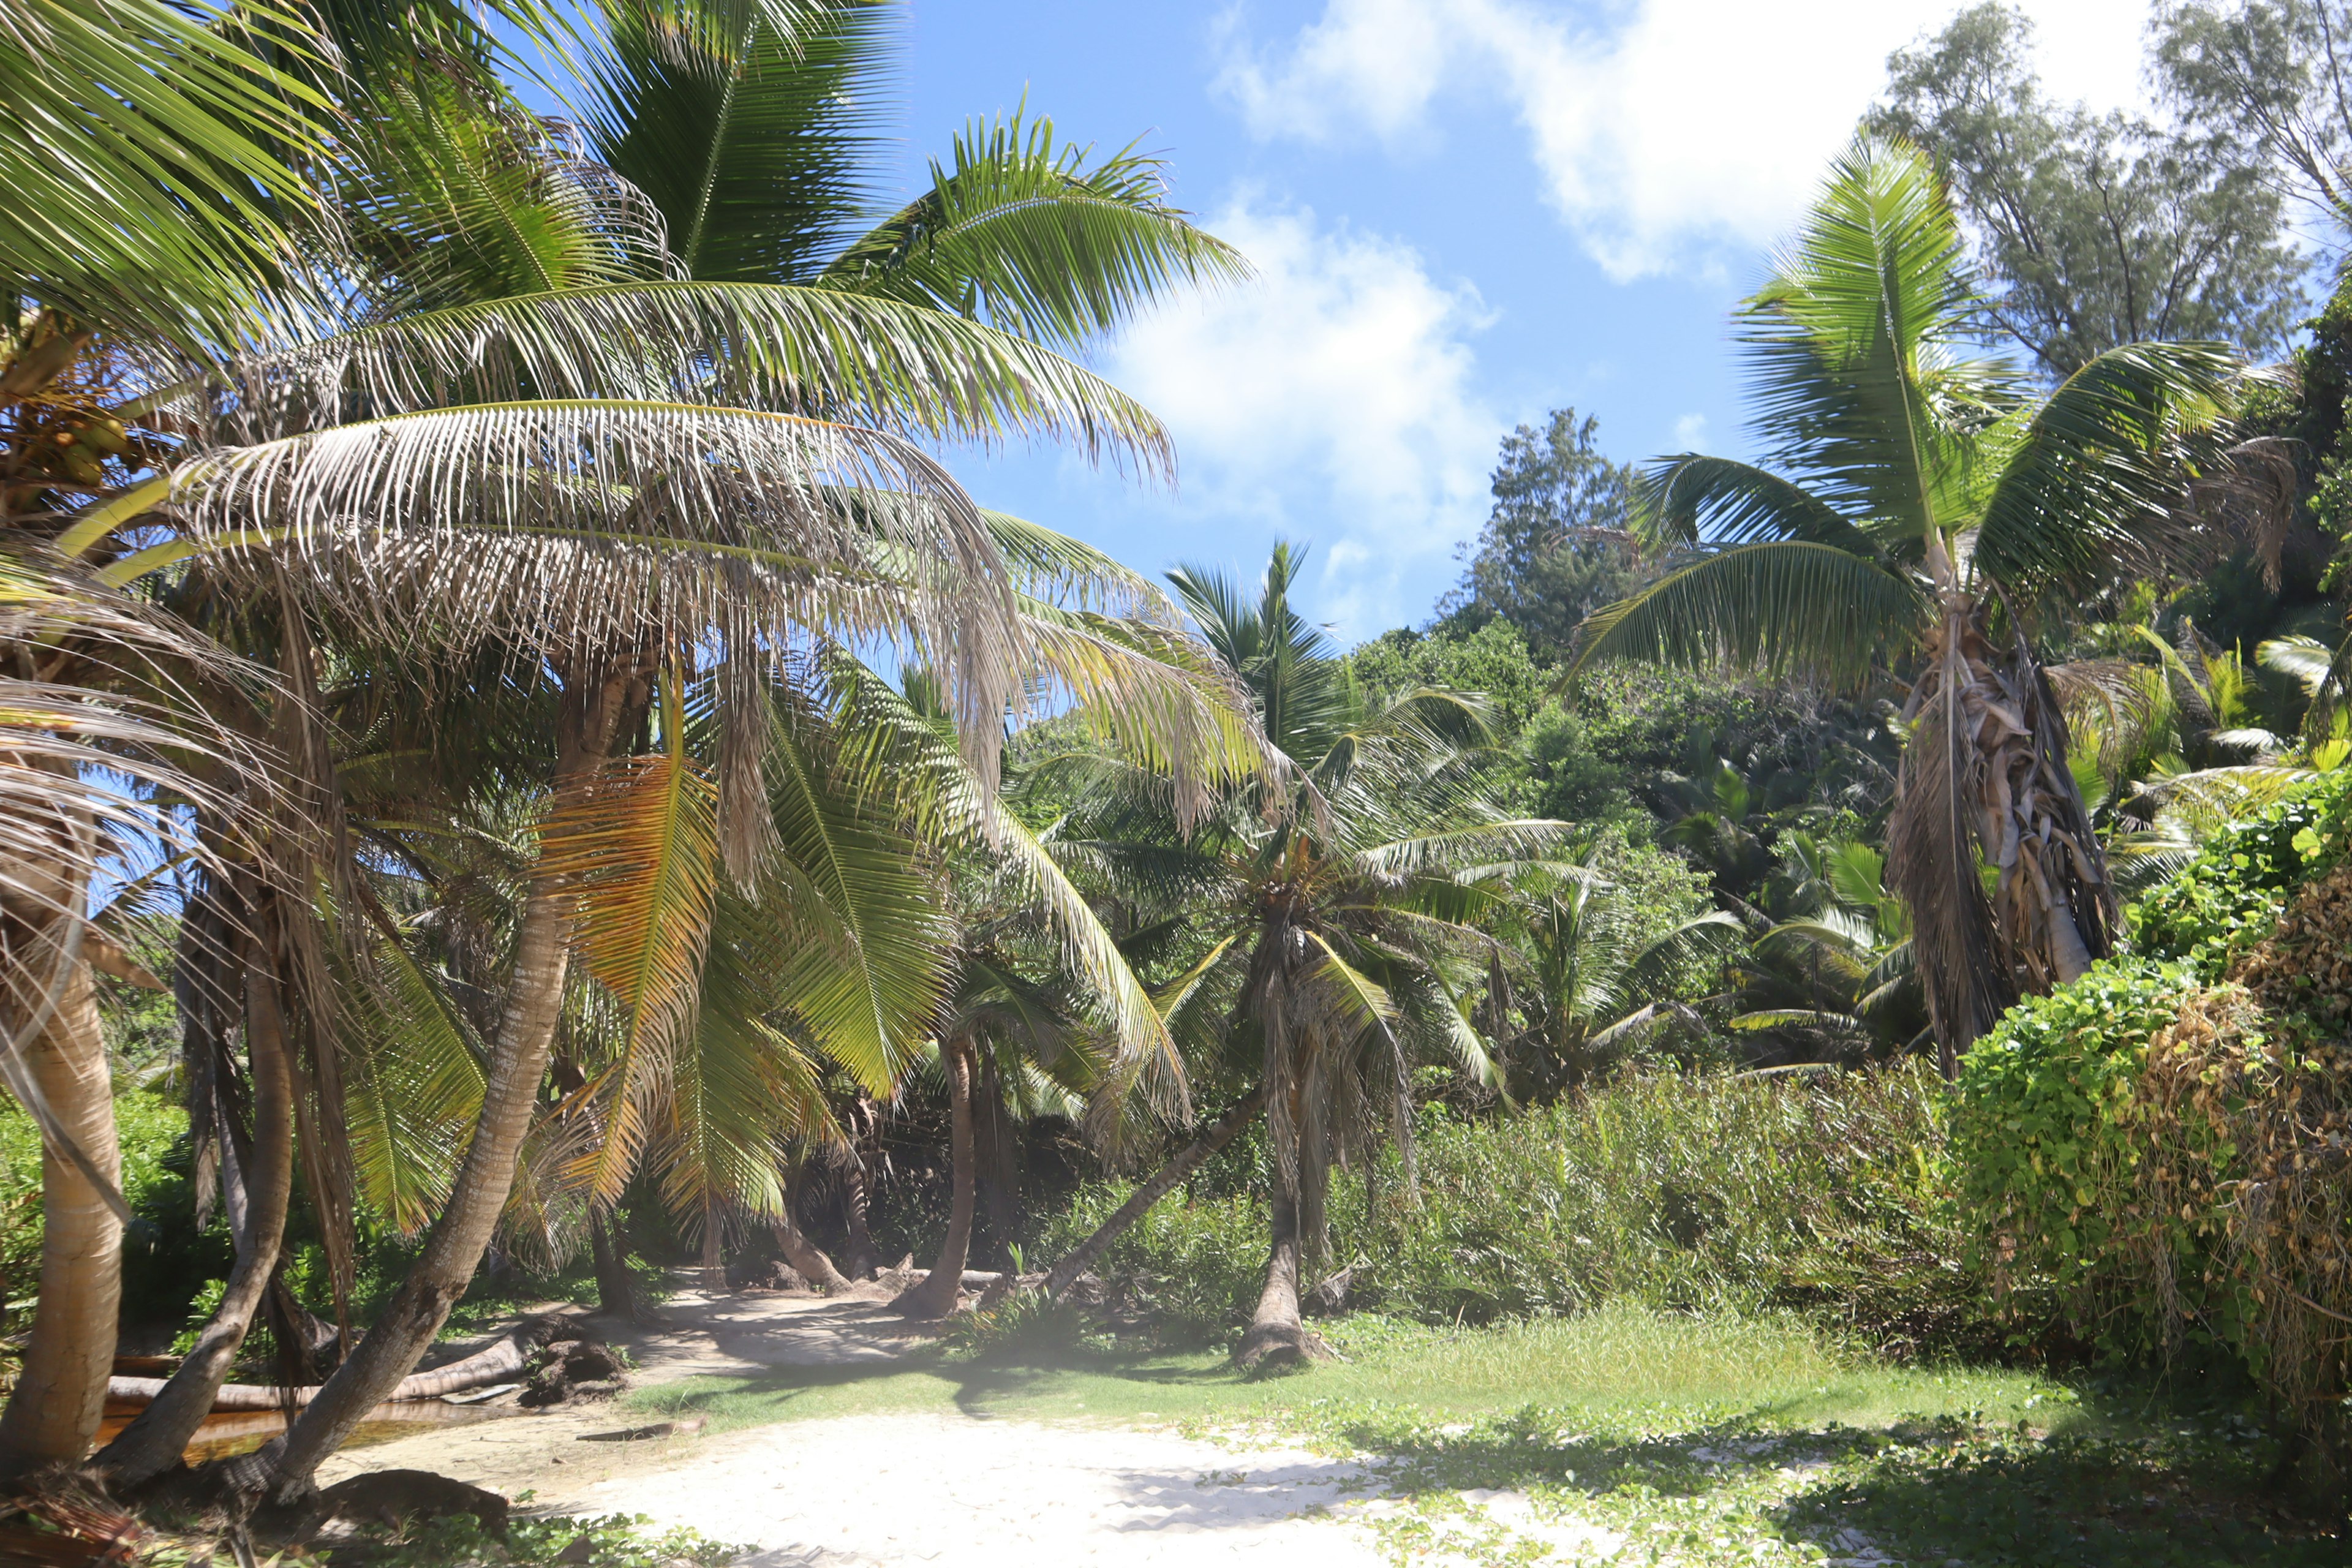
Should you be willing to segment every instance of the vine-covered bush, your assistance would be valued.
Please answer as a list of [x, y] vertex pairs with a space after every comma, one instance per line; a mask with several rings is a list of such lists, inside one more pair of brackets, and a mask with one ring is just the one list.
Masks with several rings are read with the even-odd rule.
[[[1950, 1145], [1976, 1261], [1989, 1269], [2025, 1338], [2061, 1309], [2102, 1349], [2125, 1356], [2163, 1342], [2172, 1319], [2153, 1321], [2137, 1310], [2147, 1283], [2132, 1199], [2145, 1131], [2132, 1115], [2151, 1039], [2174, 1022], [2199, 983], [2189, 964], [2122, 959], [2102, 962], [2075, 982], [2017, 1005], [1965, 1058]], [[2186, 1266], [2175, 1273], [2200, 1278], [2194, 1218], [2172, 1215], [2153, 1219]]]
[[2075, 983], [2016, 1007], [1969, 1057], [1951, 1142], [1965, 1206], [1995, 1282], [2013, 1304], [2062, 1310], [2081, 1335], [2113, 1355], [2171, 1354], [2199, 1340], [2241, 1359], [2306, 1437], [2306, 1477], [2324, 1492], [2352, 1478], [2352, 864], [2340, 859], [2342, 788], [2333, 782], [2224, 836], [2164, 892], [2163, 931], [2180, 938], [2180, 963], [2129, 959], [2101, 964]]
[[[1665, 1072], [1626, 1075], [1558, 1103], [1499, 1118], [1457, 1116], [1443, 1104], [1424, 1105], [1418, 1119], [1415, 1179], [1410, 1183], [1391, 1151], [1368, 1190], [1360, 1175], [1336, 1183], [1329, 1205], [1333, 1267], [1356, 1264], [1348, 1303], [1440, 1324], [1570, 1313], [1623, 1298], [1666, 1309], [1802, 1310], [1898, 1352], [1997, 1345], [2000, 1328], [1982, 1279], [1958, 1261], [1963, 1244], [1945, 1154], [1947, 1092], [1925, 1066], [1906, 1063], [1876, 1072], [1768, 1076]], [[1211, 1333], [1244, 1321], [1262, 1286], [1267, 1237], [1262, 1196], [1240, 1194], [1167, 1198], [1111, 1249], [1098, 1269], [1118, 1301]], [[1047, 1258], [1083, 1236], [1129, 1189], [1091, 1186], [1038, 1248]]]
[[2185, 962], [2201, 977], [2213, 980], [2273, 930], [2294, 890], [2342, 858], [2352, 811], [2352, 768], [2340, 767], [2295, 788], [2255, 815], [2229, 823], [2207, 841], [2189, 868], [2139, 899], [2125, 913], [2130, 950], [2145, 957]]

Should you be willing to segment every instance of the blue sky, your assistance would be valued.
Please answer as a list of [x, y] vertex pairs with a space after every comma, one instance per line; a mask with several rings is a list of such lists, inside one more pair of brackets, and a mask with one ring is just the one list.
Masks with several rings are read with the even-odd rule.
[[[1255, 572], [1275, 536], [1312, 542], [1311, 609], [1349, 640], [1423, 619], [1457, 574], [1454, 546], [1477, 531], [1496, 443], [1510, 426], [1565, 403], [1599, 416], [1603, 447], [1623, 460], [1685, 447], [1741, 449], [1737, 374], [1725, 321], [1881, 82], [1885, 54], [1948, 20], [1958, 0], [1247, 0], [1227, 6], [1108, 0], [911, 0], [902, 89], [907, 182], [967, 117], [1011, 110], [1024, 94], [1070, 138], [1111, 150], [1138, 137], [1170, 158], [1176, 198], [1252, 257], [1256, 282], [1163, 309], [1098, 354], [1097, 364], [1168, 420], [1182, 465], [1176, 491], [1147, 490], [1057, 453], [955, 454], [953, 465], [982, 501], [1082, 536], [1149, 572], [1191, 559]], [[2146, 0], [2030, 0], [2048, 88], [2105, 107], [2136, 99]]]

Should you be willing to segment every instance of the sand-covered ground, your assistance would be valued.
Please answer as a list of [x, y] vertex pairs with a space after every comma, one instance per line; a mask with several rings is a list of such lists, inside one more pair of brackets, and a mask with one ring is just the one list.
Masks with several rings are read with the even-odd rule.
[[[751, 1548], [743, 1568], [952, 1563], [958, 1565], [1113, 1563], [1164, 1568], [1277, 1560], [1305, 1568], [1369, 1568], [1386, 1560], [1348, 1520], [1373, 1480], [1357, 1465], [1289, 1448], [1239, 1447], [1168, 1430], [928, 1412], [803, 1419], [723, 1433], [621, 1439], [620, 1434], [654, 1418], [593, 1404], [446, 1428], [341, 1454], [320, 1471], [323, 1484], [368, 1469], [424, 1468], [499, 1491], [532, 1511], [639, 1514]], [[632, 1329], [596, 1325], [635, 1357], [639, 1387], [693, 1375], [894, 1359], [921, 1341], [880, 1301], [683, 1292], [663, 1304], [658, 1325]]]

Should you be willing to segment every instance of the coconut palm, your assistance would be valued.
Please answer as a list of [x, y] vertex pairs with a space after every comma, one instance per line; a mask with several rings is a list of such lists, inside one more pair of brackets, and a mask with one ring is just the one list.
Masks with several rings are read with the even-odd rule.
[[[1660, 460], [1646, 476], [1646, 539], [1689, 557], [1641, 594], [1591, 618], [1574, 666], [1623, 655], [1856, 679], [1882, 662], [1911, 675], [1907, 744], [1888, 831], [1891, 878], [1912, 909], [1917, 956], [1946, 1069], [2016, 996], [2076, 975], [2113, 946], [2116, 901], [2068, 762], [2066, 726], [2025, 630], [2041, 606], [2123, 578], [2154, 574], [2199, 543], [2201, 503], [2231, 474], [2226, 410], [2240, 365], [2214, 344], [2133, 343], [2099, 356], [2045, 395], [2031, 395], [2003, 363], [1965, 357], [1972, 290], [1957, 222], [1927, 160], [1907, 145], [1864, 138], [1843, 154], [1805, 225], [1741, 313], [1766, 457], [1762, 466], [1689, 454]], [[1978, 868], [1998, 871], [1988, 895]]]
[[1257, 714], [1268, 743], [1290, 766], [1228, 794], [1189, 832], [1169, 814], [1165, 788], [1097, 759], [1072, 757], [1058, 772], [1079, 802], [1050, 836], [1062, 856], [1114, 884], [1191, 900], [1209, 963], [1228, 969], [1235, 1000], [1226, 1035], [1231, 1048], [1253, 1054], [1273, 1155], [1272, 1239], [1264, 1296], [1236, 1354], [1246, 1364], [1322, 1354], [1299, 1318], [1300, 1269], [1325, 1245], [1324, 1200], [1334, 1159], [1365, 1159], [1388, 1136], [1407, 1137], [1412, 1066], [1439, 1060], [1492, 1082], [1496, 1064], [1466, 1012], [1492, 945], [1472, 921], [1499, 901], [1483, 878], [1558, 840], [1562, 824], [1509, 819], [1477, 795], [1486, 729], [1475, 704], [1454, 694], [1421, 689], [1376, 708], [1353, 681], [1343, 656], [1291, 605], [1298, 556], [1277, 544], [1255, 596], [1216, 571], [1188, 567], [1171, 575], [1180, 598]]
[[[856, 127], [842, 117], [877, 63], [870, 5], [748, 6], [604, 7], [589, 58], [591, 141], [647, 177], [652, 195], [517, 112], [479, 62], [436, 54], [426, 69], [379, 68], [320, 167], [348, 217], [330, 279], [252, 349], [181, 372], [145, 364], [145, 390], [109, 416], [169, 426], [145, 466], [165, 469], [60, 517], [55, 545], [117, 584], [175, 571], [205, 583], [269, 582], [371, 658], [446, 667], [495, 647], [551, 671], [554, 743], [524, 794], [552, 809], [524, 884], [471, 1142], [418, 1265], [388, 1312], [289, 1437], [278, 1476], [291, 1489], [415, 1359], [471, 1272], [508, 1194], [565, 996], [580, 891], [627, 857], [614, 817], [684, 781], [687, 768], [608, 763], [646, 724], [665, 673], [711, 653], [736, 668], [774, 668], [808, 637], [892, 641], [941, 672], [977, 779], [992, 776], [994, 727], [1037, 658], [1110, 685], [1150, 678], [1024, 613], [998, 535], [908, 436], [994, 438], [1022, 433], [1070, 437], [1097, 454], [1164, 468], [1166, 441], [1148, 415], [1079, 367], [978, 315], [1089, 331], [1176, 279], [1235, 271], [1238, 262], [1161, 203], [1149, 160], [1125, 159], [1109, 189], [1060, 153], [1045, 182], [1000, 211], [982, 203], [814, 288], [856, 189]], [[948, 255], [987, 258], [987, 289], [951, 315], [934, 296]], [[683, 1016], [681, 966], [671, 962], [644, 1016]], [[702, 183], [686, 193], [657, 179], [691, 162]], [[943, 171], [936, 206], [961, 187]], [[744, 815], [722, 792], [720, 820]]]
[[129, 973], [88, 898], [99, 859], [127, 843], [205, 852], [171, 816], [101, 783], [126, 773], [159, 795], [227, 814], [267, 771], [251, 736], [211, 711], [220, 697], [246, 706], [268, 678], [80, 564], [60, 559], [48, 544], [77, 511], [152, 463], [155, 448], [118, 406], [138, 391], [142, 355], [218, 352], [288, 301], [314, 202], [294, 163], [317, 150], [327, 101], [255, 44], [282, 18], [134, 0], [101, 8], [31, 0], [12, 9], [0, 68], [0, 158], [12, 196], [0, 223], [0, 276], [9, 304], [0, 340], [0, 1073], [42, 1126], [44, 1147], [44, 1259], [40, 1298], [22, 1373], [0, 1425], [0, 1472], [81, 1458], [98, 1425], [113, 1345], [121, 1217], [110, 1076], [95, 1013], [91, 963]]
[[1508, 901], [1492, 923], [1499, 939], [1486, 993], [1515, 1091], [1552, 1092], [1585, 1080], [1664, 1027], [1696, 1021], [1681, 998], [1688, 970], [1736, 944], [1744, 928], [1737, 914], [1710, 910], [1644, 939], [1643, 921], [1655, 911], [1630, 910], [1592, 848], [1518, 872], [1507, 879]]

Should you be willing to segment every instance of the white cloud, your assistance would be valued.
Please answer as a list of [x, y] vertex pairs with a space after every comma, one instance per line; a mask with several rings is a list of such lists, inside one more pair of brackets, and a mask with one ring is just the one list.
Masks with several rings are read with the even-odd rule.
[[[1271, 211], [1245, 198], [1207, 223], [1250, 258], [1259, 275], [1252, 283], [1162, 310], [1133, 329], [1111, 352], [1106, 370], [1169, 425], [1182, 461], [1180, 515], [1255, 524], [1263, 534], [1313, 538], [1319, 564], [1317, 603], [1347, 637], [1363, 636], [1419, 612], [1454, 572], [1450, 550], [1484, 519], [1487, 468], [1507, 417], [1478, 396], [1471, 340], [1491, 319], [1474, 289], [1433, 279], [1417, 251], [1393, 239], [1321, 224], [1311, 211]], [[1171, 556], [1192, 554], [1188, 540], [1167, 541]]]
[[1674, 440], [1676, 449], [1684, 451], [1703, 449], [1708, 420], [1706, 415], [1699, 413], [1690, 413], [1676, 418], [1673, 427]]
[[[1626, 0], [1570, 7], [1528, 0], [1328, 0], [1322, 17], [1277, 47], [1254, 48], [1244, 39], [1239, 10], [1228, 14], [1223, 29], [1228, 61], [1220, 83], [1260, 135], [1329, 140], [1367, 130], [1394, 143], [1429, 133], [1432, 105], [1446, 93], [1476, 94], [1504, 102], [1522, 123], [1551, 201], [1605, 268], [1620, 279], [1706, 263], [1716, 246], [1750, 247], [1778, 237], [1815, 189], [1824, 166], [1883, 84], [1885, 55], [1945, 23], [1959, 0]], [[2136, 96], [2147, 0], [2025, 0], [2038, 25], [2042, 77], [2053, 92], [2109, 107]]]

